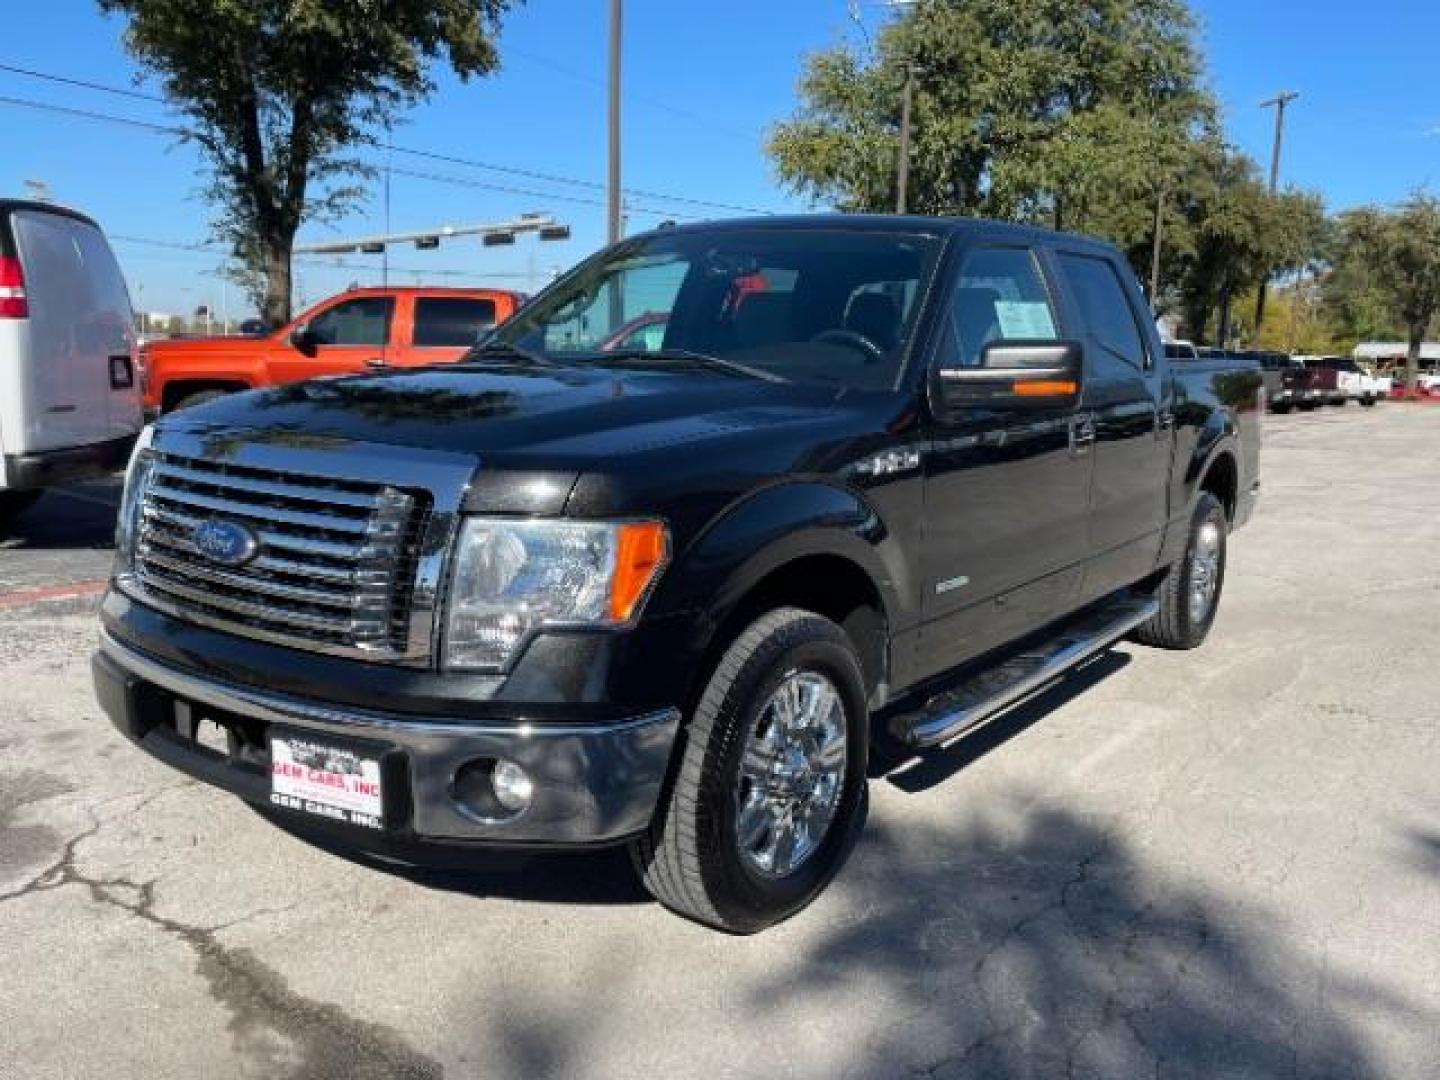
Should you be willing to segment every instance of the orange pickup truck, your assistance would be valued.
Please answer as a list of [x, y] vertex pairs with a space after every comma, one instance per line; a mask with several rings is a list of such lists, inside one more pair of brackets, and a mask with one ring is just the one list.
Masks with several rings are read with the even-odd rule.
[[153, 341], [140, 349], [141, 380], [146, 408], [152, 413], [167, 412], [236, 391], [393, 366], [418, 366], [459, 359], [481, 332], [510, 318], [524, 297], [504, 289], [394, 288], [355, 288], [316, 304], [285, 327], [261, 337], [229, 337]]

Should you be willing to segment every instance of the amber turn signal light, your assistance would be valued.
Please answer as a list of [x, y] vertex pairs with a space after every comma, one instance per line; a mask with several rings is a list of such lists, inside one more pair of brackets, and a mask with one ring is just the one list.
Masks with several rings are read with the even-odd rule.
[[623, 623], [629, 620], [668, 559], [668, 532], [661, 522], [639, 522], [620, 525], [616, 553], [616, 563], [611, 585], [610, 616], [613, 621]]

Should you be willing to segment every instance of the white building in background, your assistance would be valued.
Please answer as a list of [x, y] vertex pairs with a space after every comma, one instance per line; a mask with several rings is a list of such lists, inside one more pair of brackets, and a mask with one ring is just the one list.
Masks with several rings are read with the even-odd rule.
[[[1404, 362], [1408, 354], [1408, 344], [1404, 342], [1361, 342], [1354, 350], [1353, 357], [1356, 361], [1381, 362]], [[1422, 363], [1435, 364], [1440, 362], [1440, 343], [1427, 342], [1422, 344], [1420, 358]]]

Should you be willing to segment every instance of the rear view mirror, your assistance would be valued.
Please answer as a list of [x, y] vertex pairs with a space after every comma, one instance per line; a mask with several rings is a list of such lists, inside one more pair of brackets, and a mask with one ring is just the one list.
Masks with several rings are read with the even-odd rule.
[[944, 408], [1057, 408], [1073, 405], [1078, 399], [1083, 361], [1083, 349], [1079, 343], [1071, 341], [1000, 340], [983, 347], [978, 366], [942, 369], [937, 373]]

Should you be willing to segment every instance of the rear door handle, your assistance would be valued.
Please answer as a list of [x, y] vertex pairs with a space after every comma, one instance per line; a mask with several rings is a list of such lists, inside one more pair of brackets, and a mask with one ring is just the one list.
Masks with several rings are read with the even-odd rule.
[[387, 361], [382, 358], [369, 358], [364, 361], [365, 366], [372, 369], [382, 369], [389, 366]]
[[1097, 426], [1094, 414], [1084, 413], [1071, 418], [1069, 426], [1069, 449], [1072, 456], [1078, 457], [1084, 455], [1097, 439]]

